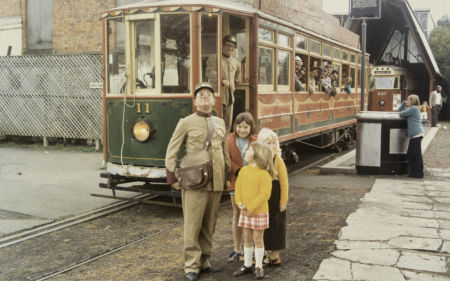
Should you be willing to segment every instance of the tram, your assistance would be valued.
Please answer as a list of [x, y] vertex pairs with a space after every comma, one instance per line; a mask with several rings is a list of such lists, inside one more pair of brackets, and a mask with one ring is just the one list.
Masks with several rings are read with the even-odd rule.
[[[294, 22], [281, 19], [247, 3], [240, 4], [236, 1], [187, 0], [183, 1], [166, 0], [162, 1], [150, 1], [119, 7], [108, 11], [101, 17], [104, 28], [103, 48], [104, 68], [103, 106], [104, 126], [104, 159], [106, 163], [106, 173], [102, 173], [102, 177], [107, 178], [107, 183], [101, 183], [100, 187], [112, 189], [114, 196], [116, 190], [148, 192], [165, 195], [174, 193], [166, 183], [165, 152], [173, 131], [179, 119], [194, 112], [193, 97], [193, 86], [201, 81], [210, 82], [206, 70], [207, 59], [215, 58], [221, 66], [222, 38], [229, 33], [237, 38], [236, 57], [241, 64], [242, 76], [235, 93], [234, 116], [243, 111], [251, 112], [259, 128], [266, 127], [277, 132], [282, 146], [283, 156], [288, 162], [298, 160], [296, 145], [300, 142], [319, 147], [334, 147], [338, 149], [354, 140], [356, 121], [355, 117], [360, 107], [360, 71], [361, 55], [358, 36], [336, 24], [336, 29], [346, 37], [356, 38], [352, 44], [322, 35]], [[335, 95], [327, 94], [321, 90], [320, 79], [314, 78], [310, 72], [314, 67], [331, 68], [338, 72]], [[304, 89], [298, 92], [294, 91], [295, 60], [297, 56], [301, 58], [307, 72], [302, 81]], [[221, 87], [215, 86], [216, 106], [214, 114], [222, 116]], [[351, 77], [350, 92], [344, 90], [346, 78]], [[215, 79], [219, 81], [221, 70], [219, 66]], [[139, 185], [128, 186], [128, 182], [138, 182]], [[300, 19], [291, 13], [290, 18]], [[283, 5], [288, 1], [278, 1]]]
[[394, 65], [382, 65], [374, 67], [373, 74], [376, 84], [376, 89], [370, 94], [369, 101], [369, 111], [397, 111], [403, 100], [405, 100], [408, 95], [414, 93], [417, 88], [417, 81], [410, 71], [403, 67]]

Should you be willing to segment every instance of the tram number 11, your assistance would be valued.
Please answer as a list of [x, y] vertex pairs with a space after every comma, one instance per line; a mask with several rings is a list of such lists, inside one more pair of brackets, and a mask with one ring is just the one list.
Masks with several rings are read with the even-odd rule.
[[[150, 110], [150, 104], [148, 103], [143, 104], [145, 105], [145, 109], [144, 113], [146, 114], [150, 114], [151, 113]], [[140, 114], [142, 113], [141, 103], [137, 103], [137, 113]]]

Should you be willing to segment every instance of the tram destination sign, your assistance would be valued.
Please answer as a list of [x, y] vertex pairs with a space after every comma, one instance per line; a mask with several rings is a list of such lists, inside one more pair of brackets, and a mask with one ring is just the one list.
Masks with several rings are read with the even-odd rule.
[[381, 0], [349, 0], [350, 4], [350, 18], [353, 19], [380, 19], [381, 17]]

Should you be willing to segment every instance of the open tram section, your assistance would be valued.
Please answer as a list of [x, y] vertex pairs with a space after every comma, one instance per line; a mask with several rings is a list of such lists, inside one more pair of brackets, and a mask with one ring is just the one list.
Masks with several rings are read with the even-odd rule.
[[[362, 59], [358, 35], [340, 26], [338, 19], [324, 12], [319, 4], [309, 1], [306, 6], [299, 1], [226, 1], [196, 0], [178, 1], [169, 0], [165, 1], [149, 1], [122, 6], [106, 11], [101, 18], [104, 30], [103, 49], [105, 82], [103, 91], [104, 119], [104, 158], [108, 171], [101, 176], [107, 179], [100, 187], [112, 189], [114, 198], [115, 190], [126, 190], [174, 196], [180, 196], [165, 184], [164, 158], [168, 142], [179, 119], [191, 114], [195, 109], [193, 102], [193, 86], [200, 82], [210, 82], [215, 90], [216, 105], [212, 113], [222, 117], [222, 100], [225, 94], [217, 82], [222, 80], [222, 50], [222, 38], [227, 35], [234, 35], [237, 42], [236, 51], [232, 54], [240, 64], [241, 72], [240, 83], [236, 85], [234, 108], [234, 118], [239, 112], [248, 111], [253, 115], [259, 129], [268, 128], [277, 132], [282, 146], [283, 157], [287, 163], [297, 163], [301, 154], [299, 144], [306, 145], [316, 148], [334, 148], [338, 151], [353, 144], [355, 140], [356, 114], [360, 111], [361, 93], [361, 59], [369, 60], [369, 55]], [[142, 186], [130, 188], [123, 185], [132, 182], [137, 182]], [[301, 74], [298, 82], [296, 71]]]

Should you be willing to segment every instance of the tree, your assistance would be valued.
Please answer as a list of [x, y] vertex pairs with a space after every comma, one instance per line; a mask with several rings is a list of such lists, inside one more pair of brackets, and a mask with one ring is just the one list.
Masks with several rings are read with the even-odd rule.
[[437, 27], [431, 32], [429, 42], [434, 56], [439, 67], [440, 71], [443, 76], [444, 83], [446, 87], [446, 93], [449, 90], [448, 85], [450, 85], [450, 47], [449, 49], [450, 41], [450, 20], [447, 16], [443, 16], [437, 23]]

